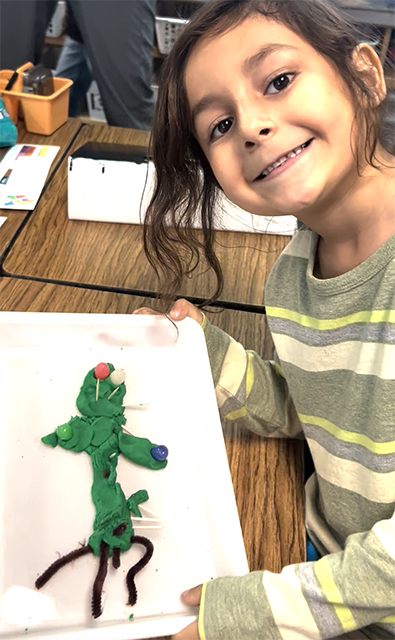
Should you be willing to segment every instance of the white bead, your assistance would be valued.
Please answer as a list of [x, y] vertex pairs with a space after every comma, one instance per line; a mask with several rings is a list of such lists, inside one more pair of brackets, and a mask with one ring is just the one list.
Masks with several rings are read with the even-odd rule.
[[114, 370], [110, 375], [110, 380], [114, 385], [118, 385], [122, 384], [125, 380], [126, 376], [124, 369], [119, 368], [119, 369]]

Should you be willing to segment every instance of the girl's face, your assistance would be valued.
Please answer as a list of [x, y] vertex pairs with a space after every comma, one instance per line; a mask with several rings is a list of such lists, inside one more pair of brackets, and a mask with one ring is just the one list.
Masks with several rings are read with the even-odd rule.
[[327, 60], [306, 42], [282, 24], [259, 16], [253, 16], [223, 35], [204, 38], [194, 48], [187, 66], [185, 76], [187, 95], [193, 118], [196, 137], [226, 195], [240, 207], [252, 213], [271, 216], [293, 214], [302, 219], [318, 211], [323, 213], [332, 200], [341, 198], [358, 177], [351, 146], [354, 109], [346, 88], [340, 76]]

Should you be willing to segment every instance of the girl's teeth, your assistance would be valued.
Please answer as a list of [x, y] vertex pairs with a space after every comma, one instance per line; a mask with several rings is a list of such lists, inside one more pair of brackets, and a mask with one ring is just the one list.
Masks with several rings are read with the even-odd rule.
[[291, 159], [302, 152], [306, 146], [306, 142], [290, 152], [285, 156], [281, 157], [278, 161], [274, 162], [273, 164], [266, 168], [266, 170], [262, 173], [262, 177], [266, 177], [268, 175], [275, 169], [282, 165], [289, 159]]

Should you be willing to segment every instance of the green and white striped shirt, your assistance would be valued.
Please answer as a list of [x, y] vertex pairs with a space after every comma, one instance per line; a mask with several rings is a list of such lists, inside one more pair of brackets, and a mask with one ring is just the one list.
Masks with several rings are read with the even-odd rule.
[[242, 346], [205, 320], [204, 329], [221, 419], [241, 421], [249, 428], [265, 437], [305, 437], [311, 451], [316, 471], [306, 484], [306, 525], [311, 538], [323, 555], [319, 561], [287, 566], [279, 575], [264, 571], [237, 578], [220, 578], [204, 585], [199, 627], [201, 638], [209, 640], [322, 640], [360, 628], [373, 640], [395, 637], [395, 235], [373, 255], [350, 272], [327, 280], [315, 279], [313, 271], [318, 236], [308, 229], [301, 229], [276, 262], [268, 280], [265, 293], [266, 313], [277, 353], [274, 361], [263, 361], [255, 352], [246, 352]]

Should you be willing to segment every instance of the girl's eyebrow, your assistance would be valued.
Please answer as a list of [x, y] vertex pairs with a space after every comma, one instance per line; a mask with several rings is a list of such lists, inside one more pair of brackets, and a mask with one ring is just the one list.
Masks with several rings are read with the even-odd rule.
[[249, 72], [251, 71], [262, 62], [269, 56], [274, 53], [285, 50], [298, 50], [298, 48], [292, 45], [283, 44], [275, 43], [264, 45], [256, 54], [245, 60], [243, 64], [243, 68], [244, 72]]
[[211, 107], [214, 103], [220, 100], [219, 96], [211, 93], [205, 96], [193, 107], [192, 112], [192, 121], [194, 122], [199, 114], [204, 111]]
[[[271, 43], [273, 44], [268, 44], [260, 48], [258, 52], [244, 61], [242, 66], [245, 73], [250, 72], [269, 56], [280, 51], [289, 50], [298, 50], [298, 48], [294, 46], [285, 44]], [[218, 95], [212, 93], [205, 96], [193, 107], [191, 115], [194, 123], [199, 114], [212, 106], [215, 102], [221, 100]]]

